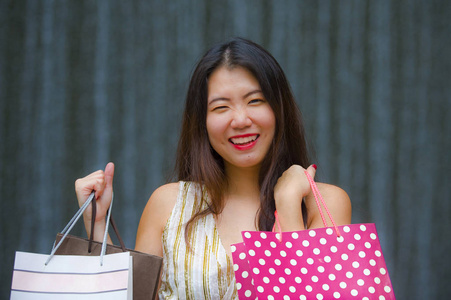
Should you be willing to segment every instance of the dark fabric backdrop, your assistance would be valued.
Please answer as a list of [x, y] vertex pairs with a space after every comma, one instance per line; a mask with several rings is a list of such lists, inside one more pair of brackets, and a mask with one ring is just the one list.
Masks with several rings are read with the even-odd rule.
[[[321, 179], [340, 186], [348, 192], [353, 204], [353, 223], [376, 222], [388, 267], [398, 299], [446, 299], [451, 293], [451, 240], [451, 161], [451, 84], [451, 2], [445, 0], [337, 1], [269, 1], [259, 0], [211, 1], [205, 0], [141, 1], [1, 0], [0, 12], [0, 298], [8, 299], [15, 250], [49, 253], [55, 235], [77, 210], [73, 186], [75, 179], [105, 166], [109, 160], [116, 163], [114, 212], [128, 247], [133, 247], [137, 227], [142, 210], [152, 191], [171, 175], [185, 93], [194, 64], [205, 50], [213, 44], [233, 36], [247, 37], [261, 44], [273, 53], [286, 72], [303, 113]], [[75, 234], [83, 234], [82, 224], [75, 229]]]

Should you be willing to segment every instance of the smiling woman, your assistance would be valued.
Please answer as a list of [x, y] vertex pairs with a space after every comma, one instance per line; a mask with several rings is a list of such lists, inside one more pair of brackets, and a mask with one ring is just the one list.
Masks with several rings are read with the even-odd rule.
[[[179, 182], [167, 184], [157, 189], [150, 198], [142, 215], [136, 238], [136, 250], [162, 256], [164, 260], [159, 293], [160, 299], [238, 299], [231, 257], [231, 244], [242, 242], [241, 231], [271, 230], [275, 219], [274, 215], [277, 208], [282, 230], [300, 230], [322, 226], [322, 222], [316, 207], [305, 171], [313, 178], [317, 169], [309, 161], [301, 115], [296, 105], [284, 73], [272, 55], [260, 46], [248, 40], [237, 38], [213, 47], [200, 60], [192, 76], [187, 95], [176, 164]], [[106, 209], [111, 201], [114, 166], [111, 162], [105, 170], [96, 172], [76, 181], [77, 197], [81, 206], [92, 190], [96, 191], [98, 210], [94, 238], [99, 241], [104, 230]], [[325, 184], [317, 184], [338, 225], [351, 223], [351, 206], [347, 194], [338, 187]], [[90, 231], [88, 210], [85, 216], [85, 228]]]
[[231, 68], [224, 66], [214, 71], [211, 75], [208, 82], [208, 107], [206, 123], [209, 141], [213, 149], [223, 158], [226, 170], [228, 174], [232, 167], [254, 167], [258, 170], [273, 140], [275, 125], [275, 117], [271, 107], [265, 99], [257, 80], [249, 71], [241, 67]]

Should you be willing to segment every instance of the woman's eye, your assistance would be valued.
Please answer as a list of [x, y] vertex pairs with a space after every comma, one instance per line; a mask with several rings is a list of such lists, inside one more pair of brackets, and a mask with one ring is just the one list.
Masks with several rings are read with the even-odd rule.
[[254, 99], [250, 101], [249, 100], [249, 104], [256, 104], [264, 101], [261, 99]]
[[226, 109], [228, 107], [226, 106], [216, 106], [218, 107], [214, 107], [213, 110], [213, 111]]

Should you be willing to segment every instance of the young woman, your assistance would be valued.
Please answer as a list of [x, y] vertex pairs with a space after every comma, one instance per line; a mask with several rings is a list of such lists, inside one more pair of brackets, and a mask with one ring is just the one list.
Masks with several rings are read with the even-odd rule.
[[[287, 80], [276, 60], [262, 47], [248, 40], [235, 38], [208, 51], [199, 62], [192, 76], [187, 95], [176, 164], [179, 182], [163, 185], [152, 194], [143, 212], [137, 233], [136, 250], [164, 257], [159, 294], [160, 299], [237, 299], [231, 254], [231, 244], [242, 242], [241, 232], [245, 230], [271, 230], [275, 220], [274, 213], [277, 209], [282, 231], [293, 231], [319, 227], [323, 225], [304, 170], [314, 177], [317, 166], [310, 165], [300, 113], [296, 105]], [[76, 192], [80, 206], [92, 191], [96, 191], [98, 210], [94, 235], [95, 240], [101, 240], [105, 225], [106, 210], [111, 200], [114, 165], [110, 162], [103, 171], [98, 171], [76, 181]], [[338, 226], [351, 223], [351, 205], [348, 195], [340, 188], [326, 184], [317, 184]], [[90, 235], [90, 210], [84, 216], [86, 229]]]

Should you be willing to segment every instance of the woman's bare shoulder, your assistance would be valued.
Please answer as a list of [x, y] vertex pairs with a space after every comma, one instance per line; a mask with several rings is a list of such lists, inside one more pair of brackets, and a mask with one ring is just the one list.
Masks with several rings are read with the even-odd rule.
[[148, 201], [143, 213], [143, 216], [149, 215], [153, 218], [160, 219], [160, 225], [164, 225], [171, 213], [175, 204], [178, 195], [179, 189], [179, 183], [176, 182], [163, 185], [157, 188], [152, 194]]
[[144, 252], [160, 256], [163, 254], [162, 249], [161, 239], [163, 231], [175, 205], [178, 194], [179, 187], [179, 183], [170, 183], [159, 187], [151, 195], [142, 214], [137, 233], [135, 249]]
[[[336, 224], [339, 225], [350, 224], [351, 220], [352, 210], [351, 201], [348, 195], [344, 190], [337, 186], [329, 184], [323, 183], [317, 183], [318, 188], [323, 198], [325, 203], [329, 210]], [[306, 199], [306, 203], [307, 209], [309, 213], [308, 224], [308, 228], [316, 228], [324, 226], [321, 219], [320, 214], [314, 197], [311, 193]], [[329, 226], [332, 225], [330, 221], [326, 215], [327, 222]]]
[[179, 183], [177, 182], [173, 182], [161, 186], [156, 189], [152, 194], [148, 202], [148, 205], [156, 206], [160, 206], [164, 207], [169, 206], [173, 206], [178, 195], [179, 189]]

